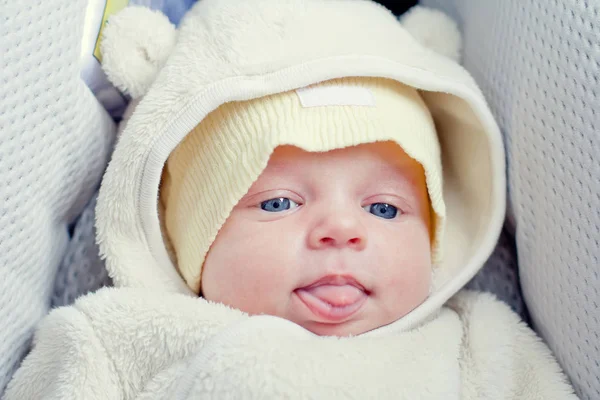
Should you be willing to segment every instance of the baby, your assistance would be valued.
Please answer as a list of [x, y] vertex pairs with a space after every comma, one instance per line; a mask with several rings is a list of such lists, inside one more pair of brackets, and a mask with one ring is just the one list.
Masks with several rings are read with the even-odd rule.
[[8, 387], [5, 399], [310, 398], [337, 399], [575, 399], [574, 393], [548, 348], [507, 306], [489, 295], [461, 290], [485, 262], [495, 245], [504, 219], [506, 182], [502, 137], [484, 98], [469, 74], [456, 62], [460, 42], [456, 28], [443, 14], [418, 7], [400, 21], [381, 6], [363, 0], [201, 0], [189, 11], [177, 32], [164, 16], [139, 7], [127, 8], [108, 21], [102, 42], [103, 66], [110, 80], [140, 103], [126, 122], [103, 180], [96, 211], [98, 243], [115, 286], [79, 299], [73, 306], [54, 310], [38, 328], [32, 349]]

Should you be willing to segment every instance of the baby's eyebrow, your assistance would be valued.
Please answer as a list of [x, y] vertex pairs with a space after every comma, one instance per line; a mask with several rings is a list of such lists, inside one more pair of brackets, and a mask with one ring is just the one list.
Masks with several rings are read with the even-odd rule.
[[390, 194], [397, 193], [401, 193], [404, 195], [410, 193], [412, 197], [418, 197], [422, 184], [425, 185], [425, 191], [426, 189], [426, 179], [424, 175], [424, 171], [418, 169], [413, 166], [405, 165], [407, 166], [395, 168], [389, 167], [382, 168], [379, 179], [373, 179], [369, 184], [372, 190], [383, 191], [389, 191]]
[[409, 180], [400, 181], [396, 180], [385, 180], [377, 182], [375, 181], [370, 184], [370, 191], [376, 192], [379, 194], [402, 195], [402, 197], [407, 197], [412, 198], [417, 196], [417, 190], [415, 186], [411, 184]]
[[420, 164], [410, 159], [406, 160], [402, 158], [392, 165], [383, 163], [379, 165], [379, 169], [382, 174], [386, 176], [387, 180], [412, 181], [421, 177], [424, 173], [424, 171], [420, 165]]

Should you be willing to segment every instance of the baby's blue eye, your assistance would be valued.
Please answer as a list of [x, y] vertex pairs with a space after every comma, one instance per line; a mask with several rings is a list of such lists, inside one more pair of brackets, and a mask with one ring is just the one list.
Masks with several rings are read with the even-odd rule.
[[273, 198], [275, 199], [270, 199], [262, 202], [260, 206], [262, 210], [269, 212], [279, 212], [289, 210], [289, 209], [298, 207], [298, 204], [288, 198]]
[[386, 219], [392, 219], [397, 216], [398, 210], [395, 206], [389, 204], [383, 203], [375, 203], [364, 207], [365, 210], [368, 211], [374, 215]]

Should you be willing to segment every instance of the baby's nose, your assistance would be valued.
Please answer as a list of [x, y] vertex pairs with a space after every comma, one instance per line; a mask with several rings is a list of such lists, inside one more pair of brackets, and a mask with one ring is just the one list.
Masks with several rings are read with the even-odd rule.
[[355, 250], [361, 250], [365, 248], [367, 243], [367, 239], [366, 230], [357, 216], [336, 214], [328, 216], [320, 220], [313, 228], [309, 236], [309, 244], [311, 248], [319, 249], [326, 248], [351, 248]]

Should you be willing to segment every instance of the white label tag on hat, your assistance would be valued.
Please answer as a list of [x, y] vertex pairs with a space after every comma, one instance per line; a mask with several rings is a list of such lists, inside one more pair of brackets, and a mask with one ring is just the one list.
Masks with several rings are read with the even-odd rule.
[[363, 87], [343, 85], [326, 85], [328, 86], [309, 87], [301, 88], [296, 90], [301, 103], [304, 108], [312, 107], [333, 106], [360, 106], [375, 107], [375, 98], [371, 90]]

